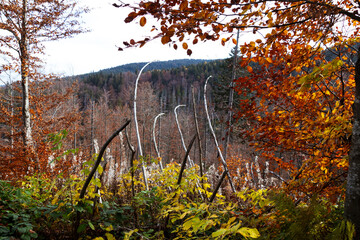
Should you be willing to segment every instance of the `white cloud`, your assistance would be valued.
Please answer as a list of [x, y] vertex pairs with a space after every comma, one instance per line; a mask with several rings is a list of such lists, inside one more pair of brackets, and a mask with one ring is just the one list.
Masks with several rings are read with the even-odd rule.
[[[123, 22], [130, 9], [122, 9], [116, 8], [111, 5], [112, 1], [87, 0], [85, 3], [93, 10], [82, 18], [85, 23], [84, 27], [89, 28], [91, 32], [81, 34], [69, 39], [60, 40], [55, 42], [50, 42], [46, 44], [46, 71], [68, 75], [75, 75], [99, 70], [133, 62], [144, 62], [156, 60], [168, 60], [188, 58], [185, 51], [181, 49], [175, 50], [166, 45], [162, 45], [159, 40], [155, 40], [140, 48], [124, 49], [124, 51], [118, 51], [117, 46], [121, 47], [123, 41], [128, 41], [131, 39], [139, 40], [150, 35], [151, 20], [148, 20], [148, 24], [144, 27], [140, 27], [138, 23], [133, 23], [127, 24]], [[235, 46], [231, 42], [224, 47], [218, 42], [199, 43], [192, 48], [193, 52], [191, 58], [196, 59], [211, 59], [224, 58], [228, 56], [231, 48]]]

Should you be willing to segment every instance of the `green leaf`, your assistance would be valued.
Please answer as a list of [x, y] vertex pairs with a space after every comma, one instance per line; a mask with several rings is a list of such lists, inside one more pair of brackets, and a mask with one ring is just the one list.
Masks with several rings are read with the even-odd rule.
[[92, 230], [95, 230], [95, 228], [91, 221], [88, 221], [88, 224]]
[[87, 226], [87, 224], [83, 223], [82, 225], [81, 223], [77, 230], [77, 233], [81, 233], [81, 232], [85, 231], [85, 230]]
[[0, 224], [0, 235], [6, 235], [10, 232], [9, 228], [8, 228], [4, 226], [1, 226]]

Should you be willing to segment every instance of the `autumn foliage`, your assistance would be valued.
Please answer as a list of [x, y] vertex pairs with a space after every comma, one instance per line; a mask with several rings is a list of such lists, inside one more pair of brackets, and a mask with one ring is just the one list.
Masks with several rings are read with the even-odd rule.
[[[30, 98], [31, 104], [31, 110], [33, 125], [33, 131], [35, 143], [36, 157], [38, 160], [34, 162], [35, 156], [29, 158], [27, 150], [23, 143], [23, 139], [21, 113], [21, 109], [19, 105], [19, 87], [18, 83], [14, 83], [5, 88], [5, 91], [11, 92], [11, 102], [3, 98], [0, 104], [2, 110], [1, 121], [3, 123], [2, 132], [2, 143], [0, 149], [1, 155], [0, 168], [1, 170], [0, 179], [16, 180], [35, 173], [43, 173], [50, 177], [58, 174], [62, 172], [66, 174], [77, 161], [71, 156], [63, 156], [64, 150], [72, 148], [73, 137], [79, 128], [79, 119], [78, 106], [74, 100], [74, 91], [77, 85], [67, 86], [50, 76], [49, 78], [42, 81], [31, 83], [30, 88], [32, 93]], [[55, 141], [55, 135], [63, 135], [62, 141]], [[57, 147], [60, 143], [61, 147]]]
[[[222, 45], [231, 40], [236, 43], [232, 35], [235, 30], [249, 30], [261, 37], [256, 40], [243, 43], [240, 48], [241, 56], [240, 63], [250, 74], [236, 79], [236, 90], [242, 98], [238, 107], [237, 118], [249, 125], [241, 133], [264, 159], [272, 160], [271, 169], [277, 173], [282, 172], [289, 189], [305, 196], [315, 193], [334, 198], [343, 192], [343, 183], [346, 176], [352, 127], [351, 119], [353, 115], [351, 106], [354, 100], [355, 77], [354, 63], [356, 59], [359, 27], [359, 15], [352, 10], [353, 4], [348, 1], [333, 2], [324, 0], [310, 3], [303, 1], [263, 1], [259, 2], [247, 1], [213, 1], [209, 2], [189, 1], [143, 1], [134, 7], [124, 22], [131, 22], [140, 17], [140, 26], [147, 24], [143, 17], [147, 15], [159, 20], [160, 26], [152, 28], [157, 34], [152, 38], [160, 38], [163, 44], [171, 44], [176, 50], [178, 42], [191, 54], [189, 42], [195, 45], [198, 41], [219, 40]], [[144, 45], [149, 39], [138, 41], [131, 40], [127, 46]], [[339, 21], [348, 27], [337, 26]]]
[[[240, 119], [246, 119], [249, 125], [254, 127], [243, 132], [251, 141], [253, 146], [267, 158], [272, 159], [277, 171], [284, 169], [288, 170], [291, 189], [308, 194], [312, 193], [323, 194], [328, 197], [342, 193], [342, 186], [347, 169], [347, 156], [350, 148], [352, 108], [351, 108], [354, 98], [354, 81], [353, 68], [349, 60], [354, 56], [352, 48], [340, 45], [330, 49], [318, 49], [308, 48], [308, 59], [303, 56], [305, 50], [297, 51], [292, 49], [286, 54], [286, 41], [275, 41], [266, 47], [266, 55], [253, 59], [258, 63], [253, 65], [250, 76], [238, 78], [236, 87], [238, 94], [245, 96], [240, 105], [240, 110], [236, 116]], [[243, 54], [255, 52], [267, 43], [252, 43], [242, 48]], [[246, 58], [241, 64], [247, 64]]]

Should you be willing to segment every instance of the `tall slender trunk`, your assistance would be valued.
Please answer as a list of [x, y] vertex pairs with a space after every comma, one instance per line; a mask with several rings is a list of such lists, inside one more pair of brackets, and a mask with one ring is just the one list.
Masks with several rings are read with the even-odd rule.
[[91, 125], [90, 128], [91, 128], [90, 133], [90, 146], [91, 146], [90, 150], [90, 154], [91, 156], [93, 155], [95, 151], [93, 143], [94, 139], [94, 130], [95, 132], [94, 127], [94, 102], [95, 101], [91, 100], [91, 108], [90, 125]]
[[224, 153], [224, 158], [227, 159], [228, 151], [228, 147], [230, 139], [230, 137], [232, 129], [233, 107], [234, 91], [234, 81], [236, 77], [236, 69], [238, 50], [239, 34], [239, 30], [238, 28], [237, 35], [237, 39], [234, 56], [233, 59], [232, 73], [232, 77], [231, 81], [229, 85], [230, 91], [229, 95], [228, 112], [227, 127], [227, 131], [225, 130], [226, 136], [225, 134]]
[[349, 166], [347, 182], [346, 190], [345, 209], [345, 218], [353, 223], [355, 226], [356, 235], [353, 239], [360, 240], [360, 47], [358, 50], [358, 56], [355, 67], [355, 100], [353, 106], [353, 123], [351, 148], [349, 154]]
[[11, 124], [10, 131], [10, 141], [11, 149], [15, 148], [14, 147], [14, 126], [13, 122], [14, 114], [14, 97], [13, 88], [13, 84], [14, 83], [10, 82], [10, 114], [11, 114], [10, 121], [10, 126]]
[[[22, 20], [21, 29], [21, 37], [19, 42], [20, 52], [21, 76], [22, 98], [22, 110], [23, 132], [23, 140], [27, 153], [27, 157], [33, 157], [36, 163], [38, 163], [38, 158], [36, 154], [35, 149], [32, 133], [31, 120], [30, 107], [29, 84], [29, 55], [28, 51], [27, 26], [27, 13], [28, 9], [27, 8], [28, 4], [27, 0], [22, 0], [22, 11], [21, 22]], [[39, 168], [38, 164], [35, 164], [36, 168]]]
[[23, 136], [24, 140], [24, 144], [26, 147], [30, 145], [32, 141], [31, 128], [31, 124], [29, 108], [29, 88], [28, 84], [29, 64], [29, 60], [27, 43], [26, 24], [27, 1], [28, 0], [23, 0], [22, 24], [21, 39], [19, 43], [20, 47], [21, 74], [22, 97], [22, 118], [24, 126], [24, 131]]

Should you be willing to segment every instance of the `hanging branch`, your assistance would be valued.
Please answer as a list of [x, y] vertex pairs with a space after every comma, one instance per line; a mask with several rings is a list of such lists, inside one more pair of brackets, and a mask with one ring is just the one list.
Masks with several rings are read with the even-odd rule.
[[157, 115], [154, 120], [153, 129], [153, 139], [155, 150], [156, 151], [159, 162], [159, 164], [161, 171], [163, 171], [163, 167], [161, 159], [160, 153], [157, 146], [155, 132], [156, 123], [157, 119], [163, 115], [165, 114], [163, 113], [161, 113]]
[[100, 163], [107, 146], [111, 143], [111, 142], [122, 130], [126, 128], [126, 127], [131, 121], [132, 120], [127, 120], [125, 124], [123, 126], [113, 133], [113, 134], [105, 143], [102, 147], [96, 160], [92, 170], [91, 171], [85, 182], [80, 194], [80, 199], [84, 198], [86, 190], [90, 182], [98, 167]]
[[212, 76], [209, 76], [206, 80], [204, 87], [204, 100], [205, 110], [209, 125], [210, 130], [214, 139], [215, 144], [219, 155], [225, 171], [228, 177], [229, 181], [231, 187], [233, 192], [236, 192], [234, 185], [231, 178], [230, 174], [228, 170], [226, 161], [225, 160], [219, 147], [217, 139], [214, 131], [212, 126], [208, 111], [206, 93], [206, 89], [208, 81]]
[[[187, 150], [184, 140], [182, 132], [180, 126], [178, 119], [177, 112], [176, 110], [180, 107], [184, 107], [187, 105], [179, 105], [174, 108], [174, 109], [176, 124], [177, 124], [178, 130], [180, 134], [182, 145], [186, 153], [187, 151]], [[190, 158], [189, 154], [187, 157], [189, 162], [190, 166], [194, 166], [194, 164]]]
[[[149, 62], [141, 69], [138, 75], [135, 83], [134, 100], [134, 118], [136, 133], [138, 145], [139, 153], [140, 156], [143, 156], [142, 145], [141, 147], [141, 142], [138, 125], [136, 108], [137, 92], [138, 82], [142, 72], [145, 68], [147, 66], [152, 62]], [[141, 161], [142, 170], [145, 184], [147, 190], [149, 190], [147, 178], [146, 168], [145, 167], [143, 161]]]

